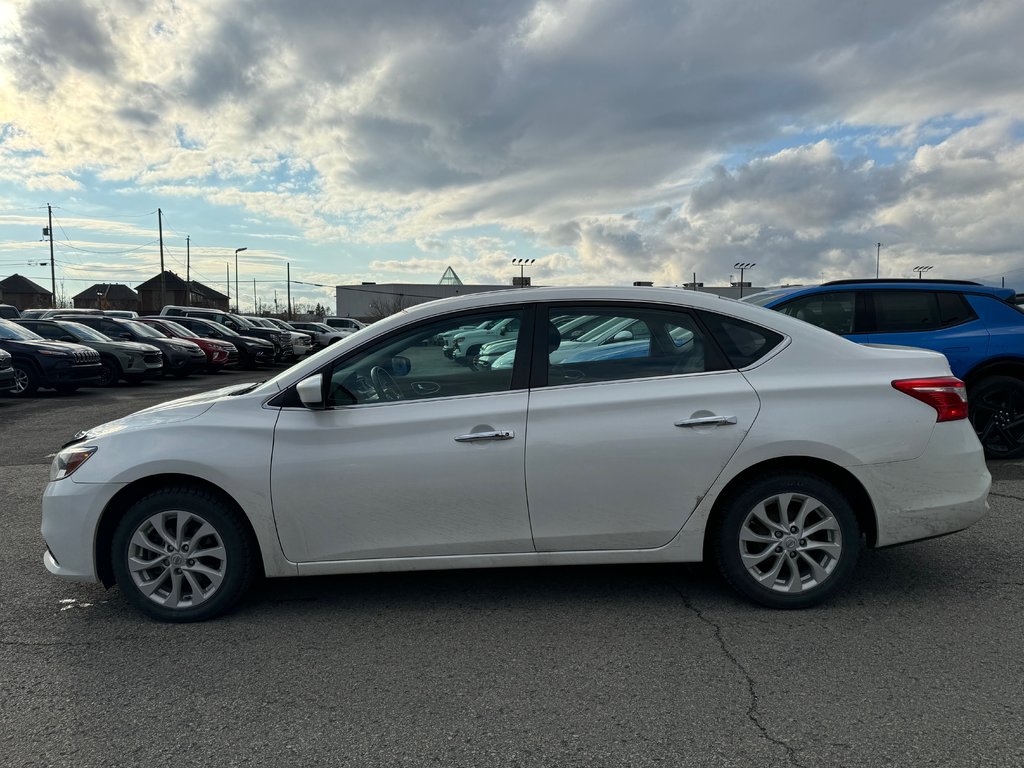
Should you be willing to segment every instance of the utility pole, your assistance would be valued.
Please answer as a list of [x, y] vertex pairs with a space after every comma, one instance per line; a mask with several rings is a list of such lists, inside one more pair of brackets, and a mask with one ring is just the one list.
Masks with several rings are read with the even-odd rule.
[[253, 281], [253, 290], [254, 304], [253, 315], [259, 315], [257, 296], [257, 292], [256, 279], [254, 276]]
[[288, 313], [288, 319], [289, 323], [292, 319], [292, 309], [290, 289], [290, 262], [286, 263], [287, 271], [287, 291]]
[[50, 258], [51, 278], [51, 288], [52, 294], [51, 298], [52, 308], [57, 308], [57, 299], [55, 277], [54, 254], [52, 216], [52, 206], [48, 203], [48, 224], [47, 233], [49, 237]]
[[228, 310], [230, 311], [231, 307], [230, 300], [231, 296], [230, 289], [231, 285], [230, 268], [230, 263], [226, 262], [226, 291], [228, 299]]
[[164, 255], [164, 250], [162, 230], [162, 210], [158, 208], [159, 243], [160, 247], [160, 304], [161, 308], [166, 305], [165, 278]]
[[185, 306], [191, 306], [190, 268], [190, 236], [187, 236], [186, 241], [186, 293]]
[[277, 289], [275, 287], [274, 292], [274, 313], [275, 315], [279, 314], [279, 309], [277, 293]]
[[879, 241], [876, 245], [876, 279], [880, 278], [879, 277], [880, 253], [880, 249], [882, 245]]

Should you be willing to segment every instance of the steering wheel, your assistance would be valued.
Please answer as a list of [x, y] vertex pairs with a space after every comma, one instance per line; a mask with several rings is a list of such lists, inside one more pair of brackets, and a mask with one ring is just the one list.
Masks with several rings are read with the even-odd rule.
[[384, 368], [380, 366], [374, 366], [370, 372], [370, 378], [380, 400], [389, 401], [396, 401], [404, 399], [402, 393], [393, 376]]

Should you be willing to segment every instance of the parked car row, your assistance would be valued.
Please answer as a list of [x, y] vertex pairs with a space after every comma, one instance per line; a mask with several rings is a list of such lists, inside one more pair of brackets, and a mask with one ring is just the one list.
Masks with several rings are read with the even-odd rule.
[[160, 316], [128, 318], [97, 310], [35, 310], [12, 319], [0, 319], [0, 392], [26, 397], [43, 388], [68, 393], [83, 387], [107, 387], [123, 381], [133, 384], [165, 375], [183, 378], [198, 372], [214, 373], [230, 365], [252, 370], [279, 362], [295, 362], [313, 350], [315, 334], [295, 329], [283, 321], [263, 323], [261, 317], [247, 319], [214, 310], [194, 310], [167, 306]]

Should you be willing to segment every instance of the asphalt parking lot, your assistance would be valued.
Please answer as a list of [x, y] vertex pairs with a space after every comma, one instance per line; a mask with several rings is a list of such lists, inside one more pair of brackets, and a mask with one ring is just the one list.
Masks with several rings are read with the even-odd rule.
[[1024, 462], [994, 463], [990, 515], [965, 533], [863, 555], [853, 587], [828, 606], [801, 612], [775, 612], [746, 604], [702, 566], [623, 566], [368, 575], [271, 581], [259, 586], [232, 615], [210, 623], [178, 626], [153, 623], [129, 608], [116, 589], [58, 581], [43, 568], [39, 500], [52, 452], [79, 430], [173, 397], [255, 378], [253, 373], [224, 374], [20, 400], [0, 397], [0, 766], [287, 766], [777, 766], [1024, 766], [1024, 588]]

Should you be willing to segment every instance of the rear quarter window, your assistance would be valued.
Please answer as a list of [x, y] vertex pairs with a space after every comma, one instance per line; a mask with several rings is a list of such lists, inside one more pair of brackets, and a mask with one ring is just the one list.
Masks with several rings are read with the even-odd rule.
[[701, 318], [733, 367], [742, 368], [749, 366], [761, 359], [778, 346], [785, 339], [780, 333], [746, 321], [709, 312], [701, 312]]

